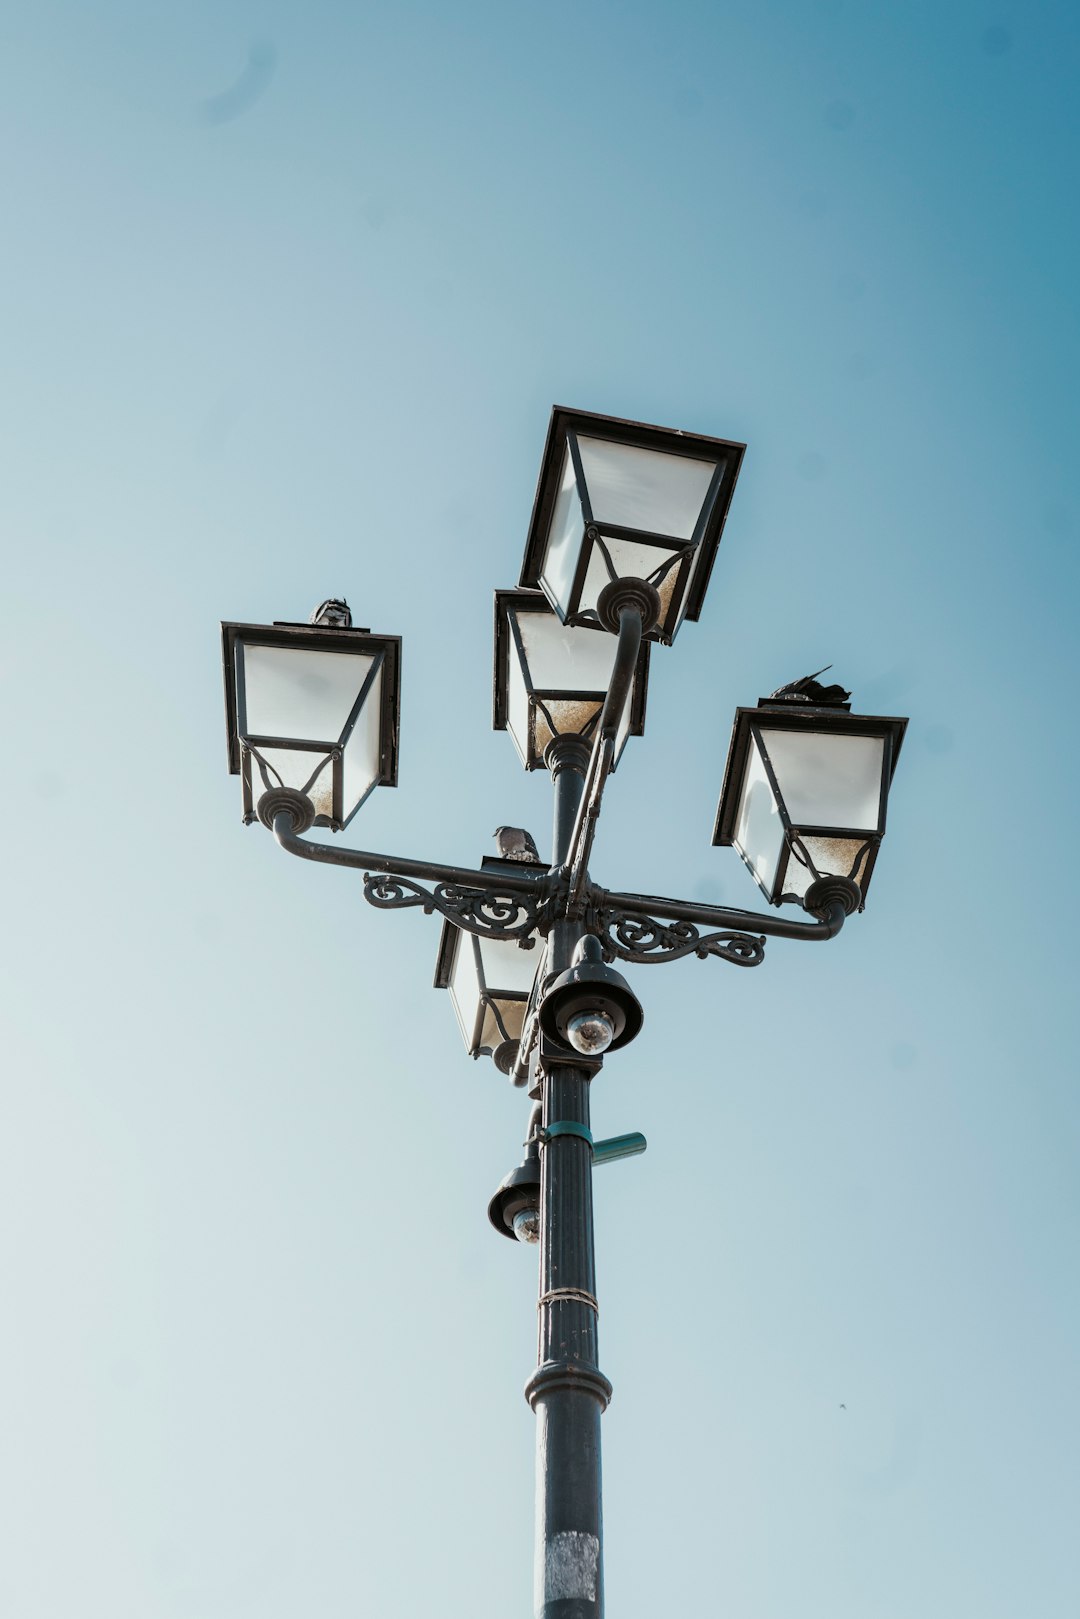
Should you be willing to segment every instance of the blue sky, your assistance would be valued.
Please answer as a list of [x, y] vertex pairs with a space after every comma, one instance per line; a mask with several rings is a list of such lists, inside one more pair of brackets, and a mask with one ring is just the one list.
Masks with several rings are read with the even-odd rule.
[[825, 949], [774, 942], [754, 973], [697, 961], [635, 971], [646, 1029], [597, 1082], [597, 1132], [645, 1131], [648, 1154], [597, 1174], [602, 1364], [617, 1390], [604, 1424], [607, 1602], [618, 1619], [716, 1610], [749, 1619], [1073, 1619], [1077, 1609], [1078, 1104], [1073, 969], [1076, 637], [1077, 27], [1072, 7], [845, 3], [493, 5], [43, 3], [0, 13], [3, 196], [5, 679], [8, 704], [0, 1251], [3, 1280], [0, 1608], [16, 1619], [227, 1619], [526, 1612], [531, 1584], [533, 1420], [520, 1393], [534, 1356], [534, 1254], [494, 1240], [483, 1211], [521, 1142], [526, 1108], [490, 1064], [467, 1061], [446, 996], [431, 991], [436, 925], [365, 908], [358, 881], [291, 861], [240, 819], [239, 785], [226, 775], [217, 622], [302, 618], [326, 594], [345, 593], [363, 624], [404, 637], [400, 787], [376, 794], [347, 835], [358, 845], [468, 863], [493, 850], [491, 828], [520, 822], [548, 847], [550, 794], [490, 728], [491, 590], [516, 582], [550, 406], [555, 402], [747, 441], [748, 453], [701, 621], [654, 657], [646, 737], [631, 743], [604, 807], [593, 872], [607, 886], [755, 904], [738, 857], [708, 845], [733, 709], [830, 660], [863, 711], [912, 716], [868, 911]]

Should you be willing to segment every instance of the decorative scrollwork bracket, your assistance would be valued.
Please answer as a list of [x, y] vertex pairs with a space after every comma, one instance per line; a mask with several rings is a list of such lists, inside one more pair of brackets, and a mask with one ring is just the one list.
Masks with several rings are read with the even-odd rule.
[[437, 912], [457, 927], [481, 937], [503, 940], [516, 940], [521, 948], [532, 949], [537, 933], [546, 933], [549, 924], [550, 898], [507, 892], [496, 887], [476, 887], [441, 881], [429, 889], [406, 877], [392, 872], [376, 873], [364, 872], [364, 897], [375, 907], [386, 910], [420, 907], [426, 915]]
[[590, 911], [588, 929], [598, 937], [606, 960], [611, 961], [617, 958], [634, 963], [648, 963], [673, 960], [692, 955], [700, 958], [717, 957], [743, 967], [758, 966], [764, 961], [765, 937], [731, 930], [705, 932], [690, 922], [682, 921], [665, 922], [652, 917], [599, 906]]

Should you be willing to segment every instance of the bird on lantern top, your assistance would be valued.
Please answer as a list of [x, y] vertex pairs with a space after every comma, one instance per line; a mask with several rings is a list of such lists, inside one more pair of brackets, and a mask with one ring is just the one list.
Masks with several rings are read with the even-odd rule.
[[512, 826], [501, 826], [494, 832], [499, 858], [521, 863], [540, 864], [541, 860], [535, 841], [526, 829]]
[[812, 674], [787, 684], [773, 692], [770, 700], [786, 700], [812, 703], [817, 706], [846, 707], [852, 694], [837, 683], [823, 686], [816, 677], [832, 668], [828, 665]]
[[323, 601], [312, 613], [309, 620], [312, 625], [336, 628], [352, 628], [352, 616], [350, 608], [344, 599], [331, 598]]

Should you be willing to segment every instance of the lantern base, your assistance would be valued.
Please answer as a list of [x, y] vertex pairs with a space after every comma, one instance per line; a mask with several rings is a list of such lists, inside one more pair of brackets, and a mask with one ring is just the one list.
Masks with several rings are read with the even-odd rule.
[[305, 793], [290, 788], [270, 788], [260, 798], [256, 806], [258, 818], [267, 829], [273, 830], [275, 817], [281, 814], [290, 814], [293, 820], [292, 834], [297, 837], [309, 830], [315, 823], [315, 807]]
[[862, 894], [858, 884], [852, 880], [839, 875], [824, 875], [810, 884], [802, 900], [803, 908], [810, 913], [824, 920], [832, 905], [838, 902], [843, 905], [847, 916], [862, 908]]
[[512, 1074], [517, 1061], [520, 1047], [518, 1041], [512, 1040], [507, 1040], [500, 1043], [492, 1053], [492, 1059], [497, 1069], [503, 1074], [508, 1076]]
[[661, 617], [661, 601], [657, 589], [646, 580], [631, 577], [612, 580], [602, 589], [597, 600], [596, 613], [603, 627], [611, 633], [618, 633], [622, 609], [632, 608], [639, 612], [642, 620], [642, 634], [646, 635], [655, 628]]

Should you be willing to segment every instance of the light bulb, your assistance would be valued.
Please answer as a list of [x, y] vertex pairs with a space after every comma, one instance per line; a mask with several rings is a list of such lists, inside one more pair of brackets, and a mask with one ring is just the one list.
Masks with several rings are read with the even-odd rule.
[[517, 1211], [513, 1218], [512, 1222], [514, 1233], [518, 1240], [525, 1243], [535, 1244], [539, 1241], [540, 1231], [540, 1216], [538, 1207], [526, 1207]]
[[574, 1014], [568, 1021], [566, 1027], [567, 1038], [574, 1049], [585, 1055], [594, 1056], [603, 1053], [612, 1042], [615, 1032], [613, 1020], [606, 1012], [598, 1010], [586, 1010]]

